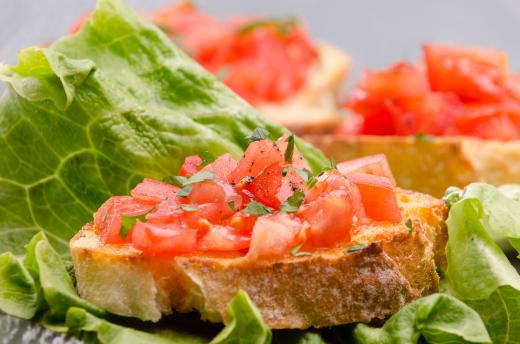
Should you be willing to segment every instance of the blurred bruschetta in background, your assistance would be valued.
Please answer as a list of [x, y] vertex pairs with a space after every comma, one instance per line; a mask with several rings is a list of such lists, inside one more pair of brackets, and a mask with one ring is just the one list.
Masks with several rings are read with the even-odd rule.
[[417, 63], [399, 62], [384, 70], [364, 72], [355, 89], [349, 95], [343, 107], [349, 112], [334, 135], [306, 137], [309, 141], [321, 148], [326, 154], [338, 160], [349, 159], [364, 155], [382, 153], [387, 156], [398, 183], [403, 187], [440, 196], [452, 185], [461, 187], [470, 183], [480, 181], [496, 184], [520, 182], [520, 112], [520, 82], [518, 76], [508, 71], [506, 53], [499, 51], [440, 44], [425, 44], [423, 48], [424, 58]]

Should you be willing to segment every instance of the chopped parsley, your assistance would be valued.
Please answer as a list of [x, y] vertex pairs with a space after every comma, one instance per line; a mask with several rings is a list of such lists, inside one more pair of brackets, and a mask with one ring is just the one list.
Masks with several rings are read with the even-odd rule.
[[282, 170], [282, 176], [283, 176], [285, 177], [289, 171], [291, 169], [288, 167], [284, 167]]
[[313, 176], [307, 181], [306, 185], [307, 189], [311, 189], [318, 181], [318, 179], [314, 176]]
[[215, 175], [212, 171], [201, 171], [189, 177], [179, 176], [170, 176], [163, 179], [163, 181], [170, 183], [174, 185], [182, 188], [192, 184], [214, 179]]
[[234, 212], [236, 211], [235, 205], [235, 201], [231, 201], [227, 202], [227, 203], [230, 209]]
[[348, 252], [346, 253], [351, 253], [355, 252], [360, 251], [366, 248], [366, 246], [361, 244], [360, 244], [353, 246], [349, 247], [346, 251]]
[[266, 215], [271, 213], [271, 210], [261, 203], [256, 201], [252, 201], [243, 209], [244, 214], [254, 215], [255, 216], [259, 216]]
[[433, 137], [429, 135], [422, 133], [417, 133], [415, 136], [415, 140], [419, 142], [431, 142], [433, 139]]
[[288, 199], [281, 204], [280, 209], [281, 212], [292, 213], [297, 212], [300, 207], [303, 203], [305, 197], [304, 193], [300, 190], [296, 189], [294, 192]]
[[413, 230], [413, 223], [411, 219], [409, 218], [405, 223], [405, 225], [409, 228], [408, 233], [408, 234], [412, 234]]
[[191, 205], [181, 205], [180, 207], [183, 211], [188, 212], [194, 212], [199, 210], [198, 207]]
[[312, 172], [307, 169], [294, 168], [300, 177], [306, 182], [308, 182], [313, 176]]
[[334, 159], [331, 159], [330, 162], [330, 169], [337, 169], [337, 167], [336, 163]]
[[145, 218], [146, 214], [142, 214], [144, 215], [136, 216], [126, 216], [120, 215], [121, 222], [121, 226], [119, 234], [122, 240], [126, 239], [129, 233], [136, 223], [137, 220], [140, 220], [141, 222], [145, 222]]
[[178, 196], [185, 198], [189, 195], [193, 188], [193, 186], [191, 185], [186, 185], [178, 192]]
[[293, 256], [298, 257], [308, 256], [312, 256], [313, 255], [309, 252], [301, 251], [301, 252], [299, 251], [305, 243], [302, 243], [292, 249], [290, 252]]
[[269, 133], [264, 129], [259, 127], [259, 128], [254, 129], [252, 133], [248, 136], [246, 137], [250, 144], [251, 143], [257, 141], [266, 139], [268, 137]]
[[287, 147], [285, 151], [284, 158], [286, 162], [291, 163], [293, 159], [294, 150], [295, 144], [294, 134], [292, 134], [287, 138], [286, 143], [287, 141]]

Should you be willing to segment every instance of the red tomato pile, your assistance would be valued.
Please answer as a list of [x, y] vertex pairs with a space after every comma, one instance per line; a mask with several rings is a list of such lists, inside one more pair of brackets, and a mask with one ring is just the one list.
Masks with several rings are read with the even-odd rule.
[[424, 59], [416, 64], [400, 62], [385, 70], [375, 71], [365, 71], [356, 88], [344, 105], [355, 112], [352, 116], [348, 116], [337, 131], [338, 134], [347, 135], [365, 134], [376, 135], [412, 135], [420, 133], [434, 135], [459, 135], [474, 136], [486, 139], [511, 140], [520, 139], [520, 77], [507, 72], [507, 57], [504, 52], [465, 47], [433, 44], [427, 44], [423, 46]]
[[[169, 36], [206, 69], [215, 74], [227, 85], [242, 97], [252, 104], [282, 101], [296, 92], [305, 84], [311, 66], [317, 59], [317, 52], [302, 26], [291, 20], [236, 17], [225, 23], [199, 11], [192, 3], [182, 2], [158, 11], [149, 17], [167, 32]], [[69, 32], [76, 33], [86, 20], [90, 19], [90, 12], [75, 21]]]
[[198, 156], [187, 157], [176, 180], [184, 183], [178, 186], [146, 178], [131, 191], [131, 196], [115, 196], [106, 201], [94, 215], [95, 228], [105, 243], [131, 245], [149, 255], [176, 255], [194, 252], [205, 252], [244, 255], [253, 258], [275, 258], [287, 255], [297, 249], [309, 251], [349, 242], [351, 227], [370, 219], [378, 221], [401, 222], [401, 215], [395, 192], [395, 183], [387, 162], [382, 154], [341, 163], [315, 177], [309, 172], [307, 164], [287, 135], [274, 142], [265, 139], [252, 142], [238, 162], [228, 153], [204, 167]]

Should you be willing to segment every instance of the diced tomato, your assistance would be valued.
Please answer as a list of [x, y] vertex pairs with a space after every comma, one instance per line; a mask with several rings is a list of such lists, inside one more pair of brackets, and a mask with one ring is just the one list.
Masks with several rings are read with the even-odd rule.
[[288, 168], [287, 173], [282, 179], [280, 188], [276, 195], [276, 197], [281, 204], [290, 197], [297, 190], [304, 191], [306, 190], [305, 185], [306, 184], [304, 180], [298, 173], [294, 167], [290, 167], [292, 168]]
[[197, 239], [197, 230], [175, 223], [159, 225], [159, 224], [142, 223], [141, 221], [137, 221], [131, 233], [131, 241], [133, 246], [147, 254], [181, 254], [190, 252], [196, 249]]
[[157, 205], [154, 210], [146, 215], [146, 221], [152, 223], [166, 224], [174, 221], [179, 218], [182, 213], [179, 202], [178, 202], [176, 197], [169, 197]]
[[424, 54], [430, 85], [434, 91], [454, 92], [465, 101], [494, 101], [500, 98], [505, 80], [507, 71], [507, 55], [503, 52], [484, 49], [438, 44], [425, 44], [423, 47]]
[[174, 197], [179, 189], [179, 188], [173, 185], [159, 181], [151, 179], [146, 178], [131, 191], [131, 195], [138, 200], [142, 202], [156, 204], [160, 202], [169, 197]]
[[195, 155], [194, 156], [190, 156], [186, 157], [184, 162], [179, 172], [180, 177], [181, 176], [191, 176], [195, 174], [199, 171], [198, 166], [202, 164], [202, 160], [199, 156]]
[[413, 135], [418, 133], [434, 135], [440, 135], [444, 133], [445, 129], [451, 125], [459, 114], [462, 109], [462, 104], [454, 94], [448, 93], [438, 93], [430, 92], [417, 97], [392, 100], [386, 103], [387, 108], [391, 115], [397, 135]]
[[276, 258], [281, 257], [289, 253], [291, 249], [300, 243], [298, 240], [298, 233], [302, 230], [303, 226], [301, 222], [296, 218], [287, 214], [275, 214], [264, 216], [258, 218], [253, 229], [249, 251], [247, 255], [250, 259], [267, 258]]
[[465, 106], [462, 114], [457, 120], [456, 126], [457, 134], [475, 136], [485, 139], [510, 140], [516, 140], [520, 139], [520, 104], [505, 102], [506, 103], [486, 104], [469, 104]]
[[395, 187], [396, 183], [394, 177], [392, 173], [387, 159], [384, 154], [376, 154], [347, 161], [337, 164], [337, 168], [339, 172], [346, 176], [351, 173], [363, 173], [386, 177]]
[[231, 154], [228, 153], [223, 155], [218, 158], [213, 162], [209, 164], [202, 169], [204, 171], [210, 171], [215, 173], [215, 177], [223, 181], [227, 182], [228, 176], [238, 165], [238, 162], [233, 158]]
[[506, 97], [510, 98], [516, 101], [520, 102], [520, 74], [516, 73], [510, 73], [507, 77], [505, 84], [506, 92]]
[[364, 117], [356, 113], [350, 112], [352, 113], [347, 114], [346, 118], [343, 119], [340, 124], [335, 130], [335, 134], [341, 136], [353, 136], [362, 134], [364, 129], [364, 121], [365, 123]]
[[[291, 162], [288, 163], [286, 162], [287, 165], [292, 164], [292, 166], [297, 168], [304, 169], [310, 169], [310, 167], [305, 159], [302, 155], [301, 155], [295, 143], [293, 150], [292, 158]], [[289, 136], [289, 133], [285, 132], [278, 140], [277, 138], [276, 144], [280, 149], [280, 150], [283, 154], [285, 160], [285, 155], [288, 144], [287, 140]]]
[[193, 185], [193, 188], [186, 199], [185, 203], [205, 204], [206, 203], [224, 203], [233, 201], [239, 209], [241, 205], [241, 197], [236, 192], [232, 186], [228, 184], [215, 179], [213, 180], [207, 180]]
[[236, 212], [232, 217], [228, 219], [227, 224], [241, 232], [241, 233], [250, 235], [251, 234], [255, 224], [258, 217], [253, 215], [245, 214], [242, 212]]
[[198, 244], [199, 250], [206, 251], [240, 251], [248, 248], [251, 240], [250, 236], [242, 233], [231, 227], [216, 225], [210, 227], [206, 234], [202, 238]]
[[347, 190], [337, 190], [324, 194], [317, 199], [301, 207], [297, 215], [303, 220], [308, 222], [310, 225], [308, 232], [308, 242], [314, 247], [329, 247], [339, 243], [348, 241], [350, 238], [350, 232], [353, 222], [354, 210], [351, 196]]
[[151, 210], [154, 206], [153, 204], [145, 203], [139, 201], [129, 196], [113, 196], [102, 205], [94, 215], [94, 222], [97, 228], [100, 232], [103, 240], [108, 243], [122, 243], [123, 241], [120, 236], [121, 224], [121, 215], [129, 217], [138, 216], [145, 214]]
[[277, 192], [279, 191], [282, 184], [282, 166], [280, 162], [277, 162], [265, 168], [246, 188], [248, 190], [254, 195], [255, 199], [272, 208], [278, 208], [280, 202], [277, 197]]
[[352, 173], [348, 175], [348, 179], [358, 186], [361, 196], [362, 202], [368, 218], [379, 221], [387, 221], [396, 223], [401, 221], [401, 213], [398, 204], [394, 188], [388, 178], [364, 173]]
[[283, 163], [284, 159], [281, 150], [274, 142], [267, 140], [260, 140], [251, 143], [246, 150], [243, 157], [239, 162], [237, 168], [230, 173], [228, 177], [228, 182], [237, 184], [246, 177], [255, 177], [268, 166], [278, 162]]

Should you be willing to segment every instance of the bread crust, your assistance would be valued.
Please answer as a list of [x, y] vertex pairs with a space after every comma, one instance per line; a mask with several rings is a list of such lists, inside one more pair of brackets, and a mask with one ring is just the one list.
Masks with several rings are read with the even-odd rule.
[[412, 136], [372, 136], [366, 135], [347, 137], [341, 137], [333, 135], [307, 135], [305, 139], [318, 147], [328, 156], [338, 161], [342, 161], [373, 154], [382, 153], [386, 155], [398, 185], [404, 188], [418, 191], [441, 197], [449, 186], [463, 187], [473, 182], [484, 182], [496, 185], [520, 182], [520, 141], [513, 141], [507, 142], [465, 137], [435, 137], [419, 140]]
[[[78, 291], [83, 298], [113, 313], [154, 321], [160, 320], [161, 314], [169, 314], [174, 309], [180, 312], [199, 311], [204, 319], [214, 322], [227, 322], [227, 305], [239, 289], [245, 290], [258, 308], [268, 326], [276, 329], [320, 327], [382, 319], [396, 312], [406, 304], [417, 298], [437, 291], [439, 280], [436, 270], [438, 264], [443, 264], [443, 252], [446, 241], [446, 229], [444, 225], [447, 209], [443, 202], [426, 195], [399, 190], [399, 202], [404, 218], [401, 224], [371, 222], [355, 227], [352, 233], [352, 241], [331, 249], [317, 251], [308, 257], [287, 257], [279, 261], [253, 260], [246, 257], [228, 258], [194, 255], [166, 258], [148, 257], [132, 247], [103, 245], [90, 225], [85, 226], [71, 241], [71, 251], [76, 274]], [[348, 253], [348, 247], [359, 244], [364, 245], [362, 250]], [[412, 231], [404, 224], [409, 217], [414, 222]]]
[[326, 43], [321, 43], [317, 45], [318, 55], [318, 62], [311, 67], [306, 84], [296, 93], [281, 103], [263, 103], [256, 105], [260, 112], [270, 120], [282, 124], [297, 134], [312, 133], [324, 133], [331, 132], [341, 121], [340, 111], [337, 106], [340, 89], [350, 69], [351, 63], [350, 58], [340, 50]]

